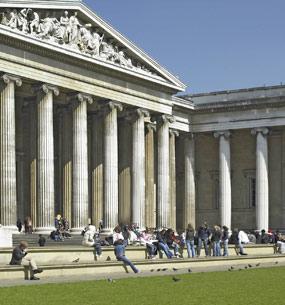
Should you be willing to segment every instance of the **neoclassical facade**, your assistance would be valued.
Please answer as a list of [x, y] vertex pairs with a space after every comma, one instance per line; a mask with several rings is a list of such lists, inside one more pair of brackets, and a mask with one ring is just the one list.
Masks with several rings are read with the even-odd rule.
[[1, 72], [0, 115], [0, 222], [4, 227], [14, 229], [18, 218], [23, 219], [30, 215], [37, 232], [50, 232], [53, 228], [55, 215], [59, 213], [70, 220], [72, 232], [80, 232], [89, 221], [97, 225], [101, 220], [107, 233], [118, 223], [135, 223], [142, 227], [170, 227], [182, 229], [189, 223], [197, 225], [206, 220], [210, 223], [252, 229], [285, 228], [284, 214], [285, 132], [283, 126], [285, 122], [285, 87], [281, 86], [250, 89], [185, 96], [176, 94], [185, 91], [185, 85], [134, 45], [78, 0], [48, 1], [0, 0], [0, 68]]

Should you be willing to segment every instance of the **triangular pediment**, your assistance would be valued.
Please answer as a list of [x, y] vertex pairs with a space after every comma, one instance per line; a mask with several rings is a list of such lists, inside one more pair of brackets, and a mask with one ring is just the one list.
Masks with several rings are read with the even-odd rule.
[[98, 16], [80, 1], [76, 0], [54, 1], [41, 1], [9, 0], [7, 1], [0, 1], [0, 32], [26, 41], [31, 43], [35, 43], [63, 52], [69, 55], [83, 58], [89, 61], [93, 61], [109, 68], [114, 69], [170, 87], [179, 91], [183, 91], [186, 86], [142, 51]]

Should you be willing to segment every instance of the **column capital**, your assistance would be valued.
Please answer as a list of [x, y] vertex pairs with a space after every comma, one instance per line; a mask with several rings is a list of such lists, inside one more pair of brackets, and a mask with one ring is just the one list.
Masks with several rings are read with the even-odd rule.
[[128, 110], [125, 114], [122, 115], [124, 116], [126, 120], [133, 122], [137, 120], [142, 118], [149, 117], [149, 115], [150, 115], [148, 110], [141, 108], [134, 108], [136, 109], [132, 109]]
[[170, 135], [175, 137], [179, 137], [179, 132], [177, 130], [173, 129], [169, 129], [169, 133]]
[[220, 131], [215, 131], [213, 134], [215, 138], [220, 138], [222, 136], [228, 139], [231, 135], [231, 132], [228, 130], [224, 130]]
[[184, 132], [180, 134], [181, 138], [183, 139], [187, 139], [194, 140], [196, 138], [196, 134], [192, 132]]
[[22, 84], [22, 82], [21, 78], [15, 75], [7, 73], [3, 73], [1, 77], [5, 84], [7, 84], [11, 82], [15, 82], [15, 83], [19, 88]]
[[173, 115], [163, 114], [155, 114], [155, 115], [151, 117], [151, 119], [154, 123], [155, 120], [157, 124], [172, 123], [174, 123], [176, 121]]
[[33, 93], [40, 93], [49, 94], [47, 93], [51, 92], [56, 96], [60, 95], [59, 94], [59, 90], [57, 86], [52, 85], [44, 83], [39, 83], [41, 84], [36, 84], [32, 86], [32, 89]]
[[123, 109], [123, 107], [121, 103], [117, 101], [109, 100], [107, 101], [101, 102], [99, 106], [99, 109], [103, 111], [111, 111], [115, 109], [119, 110], [117, 111], [122, 111]]
[[145, 125], [147, 131], [156, 131], [156, 125], [155, 124], [151, 122], [147, 122]]
[[89, 104], [92, 104], [93, 102], [93, 97], [91, 95], [80, 92], [76, 92], [78, 93], [72, 93], [68, 95], [68, 99], [70, 103], [71, 108], [74, 109], [78, 107], [81, 103], [85, 102]]
[[256, 134], [260, 133], [264, 136], [267, 136], [269, 133], [269, 129], [265, 127], [260, 127], [262, 128], [254, 128], [251, 130], [251, 134], [254, 135], [258, 135]]

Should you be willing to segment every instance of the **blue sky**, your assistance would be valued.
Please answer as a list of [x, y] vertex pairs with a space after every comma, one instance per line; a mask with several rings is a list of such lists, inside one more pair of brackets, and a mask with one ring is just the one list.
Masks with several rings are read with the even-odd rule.
[[157, 0], [85, 0], [86, 4], [123, 34], [184, 82], [188, 86], [187, 93], [207, 92], [216, 90], [233, 89], [285, 83], [285, 0]]

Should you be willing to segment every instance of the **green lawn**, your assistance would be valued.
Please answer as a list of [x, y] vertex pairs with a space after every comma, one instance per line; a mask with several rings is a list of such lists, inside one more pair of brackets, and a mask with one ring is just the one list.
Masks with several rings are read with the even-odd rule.
[[117, 280], [111, 283], [104, 280], [83, 282], [72, 284], [54, 284], [31, 286], [25, 286], [4, 288], [0, 288], [0, 305], [17, 305], [21, 304], [26, 305], [51, 305], [55, 304], [78, 305], [110, 305], [114, 304], [127, 305], [189, 305], [261, 305], [285, 305], [285, 299], [284, 291], [285, 285], [285, 267], [279, 267], [267, 269], [256, 269], [228, 272], [201, 273], [181, 275], [175, 275], [181, 280], [177, 282], [173, 281], [172, 276], [150, 277], [146, 277]]

